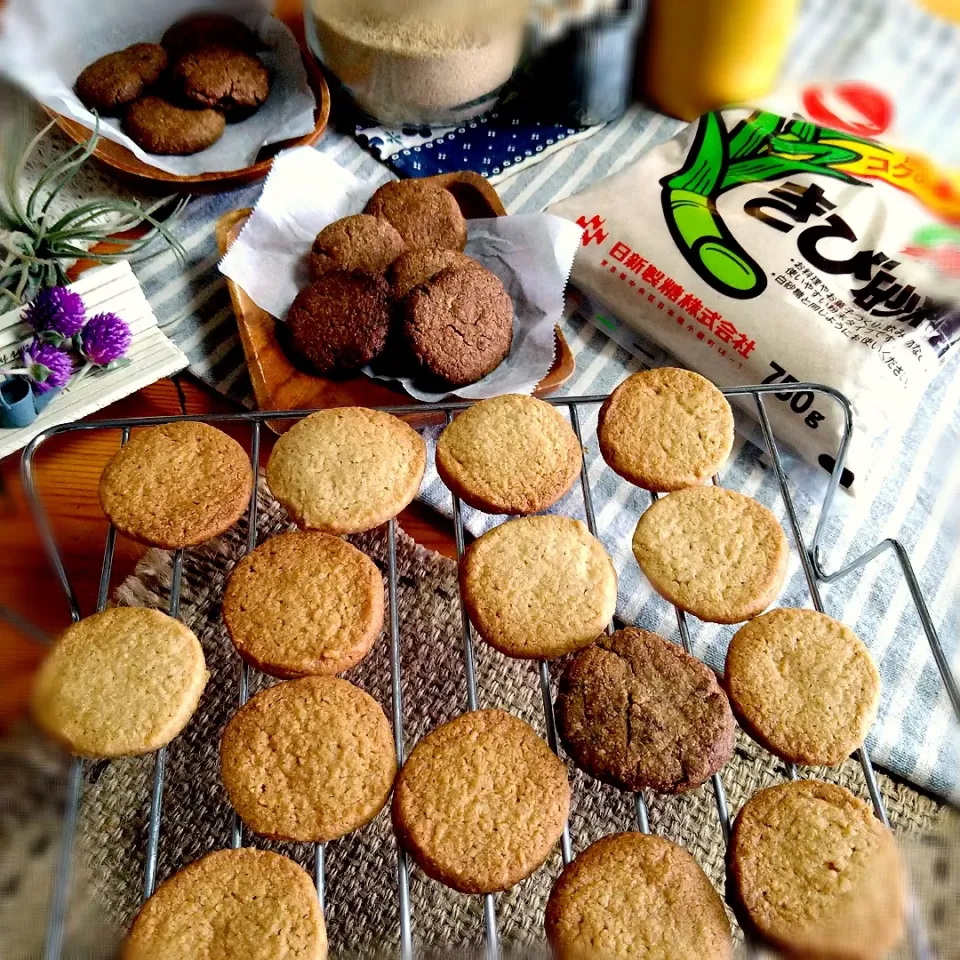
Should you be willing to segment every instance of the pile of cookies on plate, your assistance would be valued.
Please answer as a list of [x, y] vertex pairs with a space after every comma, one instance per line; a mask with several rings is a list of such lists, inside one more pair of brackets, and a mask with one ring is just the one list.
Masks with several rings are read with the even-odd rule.
[[146, 152], [161, 155], [190, 155], [208, 148], [221, 138], [228, 123], [238, 123], [250, 117], [266, 102], [270, 92], [270, 72], [256, 53], [260, 46], [257, 36], [238, 20], [225, 14], [201, 13], [176, 22], [164, 34], [160, 43], [138, 43], [104, 56], [88, 65], [76, 79], [75, 91], [83, 104], [103, 117], [121, 116], [124, 131]]
[[440, 388], [459, 387], [478, 381], [495, 369], [509, 354], [513, 338], [513, 303], [498, 277], [462, 252], [468, 239], [465, 219], [452, 192], [429, 181], [390, 181], [375, 192], [362, 212], [328, 224], [317, 236], [308, 257], [311, 283], [298, 294], [286, 317], [292, 349], [318, 374], [346, 374], [379, 360], [378, 368], [392, 376], [421, 376]]
[[[705, 482], [722, 468], [733, 443], [733, 415], [722, 393], [697, 374], [666, 368], [628, 377], [601, 408], [597, 435], [603, 458], [616, 473], [653, 494], [636, 527], [632, 552], [654, 589], [681, 609], [705, 621], [736, 624], [722, 684], [696, 657], [656, 634], [633, 626], [613, 631], [617, 575], [603, 544], [577, 519], [542, 512], [560, 502], [582, 474], [583, 452], [569, 420], [552, 405], [527, 396], [507, 395], [479, 402], [455, 417], [438, 438], [435, 464], [452, 493], [481, 512], [511, 517], [471, 544], [461, 559], [459, 584], [475, 634], [506, 656], [536, 660], [566, 658], [556, 697], [557, 724], [566, 753], [586, 774], [623, 790], [678, 794], [702, 787], [733, 756], [735, 717], [752, 737], [790, 764], [838, 765], [861, 744], [879, 704], [879, 675], [865, 646], [847, 627], [814, 610], [766, 609], [777, 597], [787, 571], [788, 543], [775, 515], [751, 498]], [[257, 694], [228, 722], [220, 747], [222, 778], [232, 804], [250, 831], [273, 840], [327, 842], [367, 825], [390, 800], [396, 836], [425, 874], [465, 894], [504, 891], [537, 871], [557, 847], [572, 801], [565, 764], [530, 725], [499, 709], [473, 710], [427, 733], [400, 766], [384, 707], [338, 674], [359, 663], [379, 639], [384, 615], [384, 580], [371, 560], [339, 536], [371, 529], [395, 517], [418, 493], [427, 460], [424, 441], [410, 426], [383, 412], [348, 406], [314, 413], [279, 438], [266, 468], [267, 485], [299, 529], [270, 538], [236, 565], [223, 596], [223, 618], [234, 646], [248, 664], [282, 681]], [[729, 847], [733, 900], [753, 930], [780, 948], [806, 956], [885, 957], [901, 937], [904, 909], [902, 870], [893, 836], [861, 799], [831, 783], [800, 779], [760, 791], [738, 811]], [[188, 628], [157, 611], [118, 608], [87, 618], [65, 631], [42, 669], [34, 696], [34, 714], [42, 727], [81, 755], [114, 756], [155, 750], [182, 730], [196, 706], [206, 678], [202, 649]], [[634, 832], [608, 836], [583, 849], [560, 873], [545, 909], [546, 934], [557, 957], [731, 958], [731, 927], [720, 895], [689, 851], [661, 837]], [[124, 945], [126, 960], [197, 955], [213, 935], [224, 959], [249, 955], [251, 930], [275, 933], [257, 956], [318, 959], [327, 953], [323, 921], [307, 874], [281, 855], [251, 848], [213, 852], [166, 880], [141, 910]], [[224, 531], [239, 519], [252, 493], [252, 472], [240, 444], [206, 424], [178, 423], [137, 431], [102, 473], [103, 510], [122, 534], [169, 549], [189, 546]]]

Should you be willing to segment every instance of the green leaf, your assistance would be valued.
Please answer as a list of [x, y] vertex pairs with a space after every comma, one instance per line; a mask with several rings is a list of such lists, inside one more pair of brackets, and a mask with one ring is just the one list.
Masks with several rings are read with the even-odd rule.
[[44, 330], [37, 333], [37, 338], [42, 342], [47, 343], [59, 348], [65, 344], [69, 338], [67, 338], [57, 331], [51, 330]]
[[107, 372], [124, 368], [131, 365], [132, 361], [126, 357], [122, 357], [114, 360], [101, 368], [103, 370]]
[[29, 377], [37, 383], [43, 383], [48, 379], [52, 372], [49, 367], [39, 363], [30, 363], [27, 368]]

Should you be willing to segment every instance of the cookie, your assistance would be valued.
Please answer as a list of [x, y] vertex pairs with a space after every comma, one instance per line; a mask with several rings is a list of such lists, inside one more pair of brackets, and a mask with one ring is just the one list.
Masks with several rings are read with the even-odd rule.
[[175, 58], [192, 50], [213, 45], [220, 45], [252, 53], [258, 49], [259, 42], [255, 34], [237, 19], [229, 15], [214, 13], [200, 13], [179, 20], [166, 30], [161, 40], [162, 46]]
[[150, 43], [138, 43], [100, 58], [89, 65], [80, 73], [75, 84], [75, 92], [84, 105], [104, 116], [118, 115], [128, 105], [139, 99], [147, 91], [158, 83], [168, 66], [168, 55], [162, 46]]
[[670, 960], [728, 960], [734, 955], [730, 927], [721, 899], [692, 855], [681, 847], [658, 836], [624, 832], [604, 837], [589, 846], [566, 867], [553, 887], [547, 904], [545, 923], [547, 937], [558, 960], [666, 958]]
[[414, 749], [397, 778], [392, 809], [394, 826], [404, 846], [427, 875], [465, 894], [504, 891], [540, 868], [559, 839], [568, 814], [570, 792], [564, 765], [526, 723], [498, 709], [470, 712], [431, 731]]
[[268, 98], [270, 91], [270, 75], [268, 69], [254, 54], [219, 44], [190, 49], [177, 58], [171, 70], [171, 83], [181, 96], [191, 104], [221, 111], [229, 122], [237, 122], [247, 118], [258, 110]]
[[382, 276], [396, 259], [403, 253], [405, 245], [399, 234], [387, 221], [363, 214], [335, 221], [323, 229], [317, 236], [312, 246], [309, 262], [311, 276], [314, 281], [333, 271], [343, 271], [375, 276]]
[[367, 655], [382, 628], [384, 609], [384, 587], [379, 569], [368, 557], [342, 539], [317, 532], [290, 532], [271, 538], [239, 562], [230, 577], [223, 599], [223, 619], [236, 649], [245, 660], [260, 670], [279, 678], [337, 674], [354, 666]]
[[447, 190], [419, 180], [397, 180], [383, 185], [375, 192], [363, 212], [386, 220], [394, 226], [410, 249], [417, 247], [442, 248], [462, 251], [466, 243], [466, 222], [454, 196]]
[[734, 422], [731, 407], [723, 395], [708, 379], [687, 370], [665, 367], [636, 373], [619, 385], [601, 407], [598, 423], [598, 438], [601, 454], [612, 469], [631, 483], [651, 491], [668, 492], [700, 484], [719, 472], [730, 454], [734, 437]]
[[785, 783], [758, 792], [743, 806], [736, 820], [730, 843], [731, 872], [737, 893], [747, 915], [761, 935], [791, 954], [834, 960], [878, 960], [887, 956], [902, 937], [904, 918], [904, 882], [898, 850], [892, 833], [874, 816], [869, 806], [841, 787], [812, 779]]
[[483, 535], [467, 549], [460, 566], [460, 584], [470, 619], [480, 636], [500, 652], [512, 657], [550, 659], [576, 651], [593, 642], [604, 631], [614, 614], [617, 596], [617, 577], [610, 557], [581, 521], [550, 515], [524, 518], [504, 523]]
[[119, 757], [149, 753], [167, 744], [182, 731], [195, 711], [208, 678], [202, 647], [193, 632], [181, 623], [154, 609], [119, 607], [86, 618], [72, 625], [61, 635], [40, 668], [32, 692], [32, 711], [38, 726], [78, 756]]
[[499, 279], [492, 273], [477, 265], [472, 267], [453, 267], [443, 270], [426, 283], [416, 288], [402, 301], [403, 333], [411, 353], [427, 373], [452, 386], [462, 386], [476, 382], [497, 368], [510, 352], [513, 335], [513, 303]]
[[321, 276], [297, 295], [286, 317], [294, 350], [308, 360], [318, 373], [353, 371], [369, 363], [381, 353], [387, 341], [391, 323], [388, 285], [383, 278], [336, 272]]
[[641, 516], [633, 536], [633, 551], [639, 565], [655, 590], [671, 603], [707, 622], [736, 623], [755, 617], [776, 599], [786, 575], [789, 553], [786, 537], [775, 516], [757, 501], [733, 491], [714, 486], [684, 488], [652, 504]]
[[460, 414], [442, 431], [437, 443], [436, 462], [438, 473], [448, 487], [469, 505], [491, 514], [527, 514], [540, 512], [554, 504], [569, 491], [579, 474], [582, 466], [582, 451], [569, 422], [552, 406], [533, 397], [521, 395], [504, 395], [480, 401]]
[[124, 131], [146, 152], [161, 155], [189, 155], [207, 149], [219, 140], [223, 134], [226, 122], [222, 113], [212, 109], [193, 109], [181, 107], [159, 96], [147, 96], [132, 104], [127, 110], [122, 123]]
[[359, 407], [341, 407], [317, 412], [298, 422], [278, 440], [267, 466], [266, 479], [272, 493], [300, 527], [335, 534], [357, 533], [369, 530], [395, 517], [418, 494], [426, 463], [426, 447], [421, 437], [404, 422], [388, 414]]
[[228, 723], [221, 742], [221, 775], [230, 801], [245, 824], [258, 834], [280, 841], [328, 842], [368, 824], [386, 804], [397, 770], [392, 730], [380, 705], [368, 694], [344, 680], [333, 677], [308, 677], [275, 685], [254, 696]]
[[735, 725], [730, 705], [713, 672], [704, 664], [654, 633], [633, 626], [603, 637], [570, 661], [561, 679], [556, 705], [558, 730], [569, 754], [580, 768], [601, 781], [636, 792], [646, 788], [665, 793], [681, 793], [697, 788], [723, 767], [733, 754]]
[[739, 722], [755, 740], [782, 759], [795, 764], [836, 766], [842, 762], [864, 741], [878, 709], [881, 689], [880, 675], [865, 645], [848, 627], [826, 615], [808, 609], [775, 609], [752, 620], [734, 635], [728, 648], [725, 672], [726, 685]]
[[401, 254], [392, 264], [389, 273], [394, 298], [400, 300], [407, 296], [415, 287], [426, 282], [448, 267], [459, 267], [480, 266], [475, 261], [463, 254], [451, 249], [420, 247]]
[[126, 445], [113, 456], [102, 473], [99, 486], [99, 497], [104, 512], [119, 532], [141, 543], [171, 549], [199, 544], [230, 529], [248, 507], [253, 488], [251, 465], [246, 453], [234, 439], [211, 426], [196, 422], [178, 422], [135, 431]]
[[302, 960], [324, 960], [327, 954], [326, 933], [316, 891], [308, 873], [290, 859], [269, 851], [242, 848], [218, 850], [188, 865], [163, 883], [141, 909], [120, 951], [121, 960]]

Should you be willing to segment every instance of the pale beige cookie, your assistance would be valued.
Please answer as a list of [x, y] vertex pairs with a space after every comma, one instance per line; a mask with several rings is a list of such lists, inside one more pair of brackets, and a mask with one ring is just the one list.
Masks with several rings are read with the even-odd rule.
[[647, 490], [668, 492], [700, 484], [719, 472], [730, 454], [734, 437], [734, 422], [731, 408], [724, 396], [711, 382], [698, 374], [683, 369], [666, 367], [636, 373], [620, 384], [601, 407], [598, 423], [598, 441], [603, 458], [613, 470], [629, 481]]
[[568, 421], [552, 406], [531, 396], [510, 394], [482, 400], [461, 413], [444, 430], [437, 441], [436, 462], [438, 473], [446, 485], [469, 505], [491, 514], [532, 514], [547, 509], [569, 491], [580, 472], [582, 461], [581, 448]]
[[656, 591], [671, 603], [707, 622], [736, 623], [755, 617], [776, 599], [786, 575], [789, 552], [787, 539], [775, 516], [757, 501], [725, 488], [707, 486], [682, 489], [653, 503], [640, 518], [633, 537], [633, 551], [641, 569]]
[[827, 960], [882, 960], [902, 938], [904, 918], [904, 879], [894, 835], [873, 814], [869, 806], [841, 787], [813, 780], [786, 783], [760, 791], [742, 808], [736, 820], [730, 844], [732, 874], [740, 901], [759, 932], [788, 953]]
[[655, 835], [624, 833], [604, 837], [587, 848], [568, 865], [555, 883], [546, 908], [546, 934], [558, 960], [727, 960], [734, 955], [730, 927], [721, 899], [693, 856], [681, 847]]
[[249, 503], [253, 482], [250, 462], [244, 449], [228, 435], [206, 424], [195, 422], [178, 422], [135, 431], [127, 444], [112, 457], [101, 474], [99, 496], [103, 510], [119, 532], [141, 543], [172, 549], [199, 544], [226, 531], [242, 516]]
[[255, 832], [275, 840], [327, 842], [368, 824], [386, 804], [397, 770], [392, 730], [380, 705], [366, 693], [343, 679], [331, 677], [309, 677], [275, 685], [254, 696], [228, 723], [221, 742], [221, 766], [223, 782], [231, 802], [245, 824]]
[[75, 754], [100, 757], [116, 757], [149, 753], [169, 743], [186, 725], [196, 709], [208, 677], [202, 647], [193, 632], [183, 624], [152, 608], [120, 607], [95, 614], [72, 625], [61, 635], [39, 670], [32, 693], [32, 712], [39, 726]]
[[299, 526], [334, 534], [358, 533], [369, 530], [395, 517], [418, 494], [426, 463], [426, 448], [421, 436], [404, 422], [388, 414], [360, 407], [339, 407], [318, 412], [300, 421], [279, 439], [267, 465], [266, 479], [272, 493]]
[[470, 712], [433, 730], [415, 747], [397, 778], [392, 810], [394, 826], [402, 842], [427, 875], [463, 893], [484, 893], [505, 890], [532, 874], [544, 863], [560, 837], [568, 815], [570, 792], [564, 765], [526, 723], [498, 709]]
[[865, 645], [848, 627], [826, 615], [808, 609], [774, 609], [745, 624], [733, 637], [727, 651], [725, 677], [734, 710], [743, 728], [763, 746], [789, 763], [838, 766], [864, 741], [879, 706], [881, 683], [879, 673]]
[[479, 538], [467, 550], [460, 566], [460, 581], [470, 618], [481, 637], [498, 650], [513, 657], [550, 659], [576, 651], [592, 643], [608, 625], [616, 609], [617, 577], [609, 556], [580, 520], [547, 515], [517, 519], [500, 525]]
[[315, 674], [335, 675], [359, 663], [371, 648], [382, 628], [384, 609], [384, 589], [380, 571], [370, 558], [339, 537], [315, 532], [290, 532], [271, 538], [238, 563], [229, 580], [223, 599], [223, 618], [233, 642], [242, 657], [262, 671], [284, 679]]
[[324, 960], [327, 954], [326, 931], [315, 888], [308, 874], [292, 860], [273, 852], [243, 848], [216, 851], [188, 865], [163, 883], [141, 909], [121, 949], [121, 960]]

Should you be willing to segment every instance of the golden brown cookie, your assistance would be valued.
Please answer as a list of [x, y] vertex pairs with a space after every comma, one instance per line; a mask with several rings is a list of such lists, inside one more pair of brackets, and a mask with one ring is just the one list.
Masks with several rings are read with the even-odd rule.
[[332, 271], [355, 272], [375, 276], [383, 276], [389, 267], [404, 251], [405, 243], [396, 230], [388, 221], [363, 214], [343, 218], [330, 224], [319, 233], [314, 241], [309, 259], [311, 278], [315, 280]]
[[121, 112], [128, 105], [137, 100], [159, 82], [168, 64], [167, 53], [162, 46], [150, 43], [138, 43], [116, 52], [105, 55], [86, 67], [77, 78], [75, 88], [77, 95], [84, 105], [104, 116], [110, 116]]
[[750, 497], [720, 487], [708, 486], [682, 489], [653, 503], [641, 516], [633, 537], [633, 552], [644, 574], [657, 592], [667, 600], [704, 621], [734, 624], [755, 617], [776, 599], [786, 575], [789, 553], [786, 537], [774, 514]]
[[397, 770], [392, 730], [381, 707], [373, 698], [347, 681], [334, 677], [308, 677], [278, 684], [260, 692], [235, 714], [224, 731], [221, 746], [222, 779], [231, 802], [245, 824], [257, 833], [275, 840], [324, 842], [338, 838], [369, 823], [387, 803]]
[[104, 469], [99, 483], [99, 498], [105, 514], [121, 533], [139, 542], [170, 549], [199, 544], [228, 530], [247, 509], [252, 491], [252, 472], [249, 459], [240, 444], [223, 432], [203, 423], [179, 422], [135, 431], [127, 444], [113, 456]]
[[260, 59], [252, 53], [222, 44], [214, 44], [189, 50], [178, 57], [171, 70], [171, 83], [181, 97], [189, 103], [200, 107], [216, 109], [225, 115], [228, 122], [242, 121], [254, 113], [266, 102], [271, 88], [269, 71]]
[[462, 251], [466, 243], [466, 222], [454, 196], [445, 189], [421, 180], [409, 179], [389, 182], [378, 189], [368, 202], [363, 212], [387, 220], [396, 228], [409, 248], [423, 247], [452, 249]]
[[270, 490], [300, 527], [335, 534], [364, 532], [393, 518], [411, 502], [418, 492], [426, 464], [426, 448], [421, 436], [404, 422], [388, 414], [360, 407], [341, 407], [318, 412], [298, 422], [278, 440], [267, 466], [266, 477]]
[[550, 659], [574, 652], [593, 642], [608, 625], [616, 609], [617, 579], [612, 562], [601, 544], [579, 520], [549, 515], [523, 518], [504, 523], [483, 535], [468, 548], [460, 565], [460, 581], [469, 616], [480, 636], [502, 653], [513, 657]]
[[583, 453], [569, 422], [551, 405], [529, 396], [511, 394], [482, 400], [461, 413], [444, 430], [437, 441], [436, 462], [438, 473], [448, 487], [469, 505], [491, 514], [531, 514], [547, 509], [567, 493], [580, 473]]
[[191, 629], [155, 609], [119, 606], [80, 620], [62, 633], [41, 667], [32, 692], [32, 712], [39, 726], [77, 755], [103, 757], [138, 755], [157, 750], [178, 735], [194, 714], [208, 677], [202, 648]]
[[141, 909], [121, 949], [121, 960], [324, 960], [327, 954], [326, 932], [316, 890], [308, 874], [292, 860], [270, 851], [243, 848], [216, 851], [188, 865], [163, 883]]
[[392, 809], [394, 826], [404, 846], [427, 875], [463, 893], [484, 893], [505, 890], [535, 872], [542, 865], [559, 839], [568, 814], [570, 791], [563, 763], [525, 722], [498, 709], [470, 712], [433, 730], [415, 747], [397, 778]]
[[601, 452], [608, 465], [623, 478], [647, 490], [668, 492], [700, 484], [719, 472], [730, 454], [734, 437], [734, 422], [731, 408], [724, 396], [711, 382], [698, 374], [682, 369], [666, 367], [636, 373], [620, 384], [601, 407], [598, 423], [598, 439]]
[[417, 286], [426, 282], [448, 267], [462, 267], [479, 266], [476, 261], [455, 250], [440, 248], [419, 247], [404, 253], [395, 260], [390, 268], [390, 276], [394, 299], [401, 300]]
[[789, 954], [833, 960], [882, 960], [902, 938], [904, 918], [904, 883], [899, 853], [892, 833], [874, 816], [869, 806], [841, 787], [812, 779], [786, 783], [760, 791], [742, 807], [735, 823], [730, 846], [731, 869], [737, 893], [750, 919], [760, 933]]
[[380, 571], [370, 558], [340, 538], [317, 532], [289, 532], [272, 538], [238, 562], [228, 582], [223, 601], [223, 617], [233, 643], [242, 657], [258, 669], [282, 679], [312, 675], [333, 675], [353, 667], [367, 655], [383, 626], [384, 590]]
[[123, 118], [123, 130], [146, 152], [161, 155], [190, 155], [206, 149], [218, 141], [224, 133], [226, 122], [223, 114], [216, 110], [185, 108], [154, 94], [143, 98], [130, 105]]
[[788, 762], [810, 765], [839, 765], [864, 741], [878, 709], [881, 689], [880, 675], [865, 645], [848, 627], [826, 615], [807, 609], [774, 609], [747, 623], [734, 635], [727, 650], [725, 677], [733, 707], [744, 729], [763, 746]]
[[654, 633], [631, 627], [600, 638], [595, 644], [578, 654], [568, 665], [560, 681], [556, 707], [558, 731], [570, 755], [581, 769], [603, 781], [636, 792], [648, 787], [659, 792], [682, 793], [700, 786], [733, 756], [735, 724], [728, 699], [710, 668]]
[[641, 960], [728, 960], [734, 955], [730, 927], [721, 899], [693, 856], [681, 847], [655, 835], [624, 833], [607, 836], [590, 845], [565, 868], [554, 886], [546, 908], [546, 934], [558, 960]]

